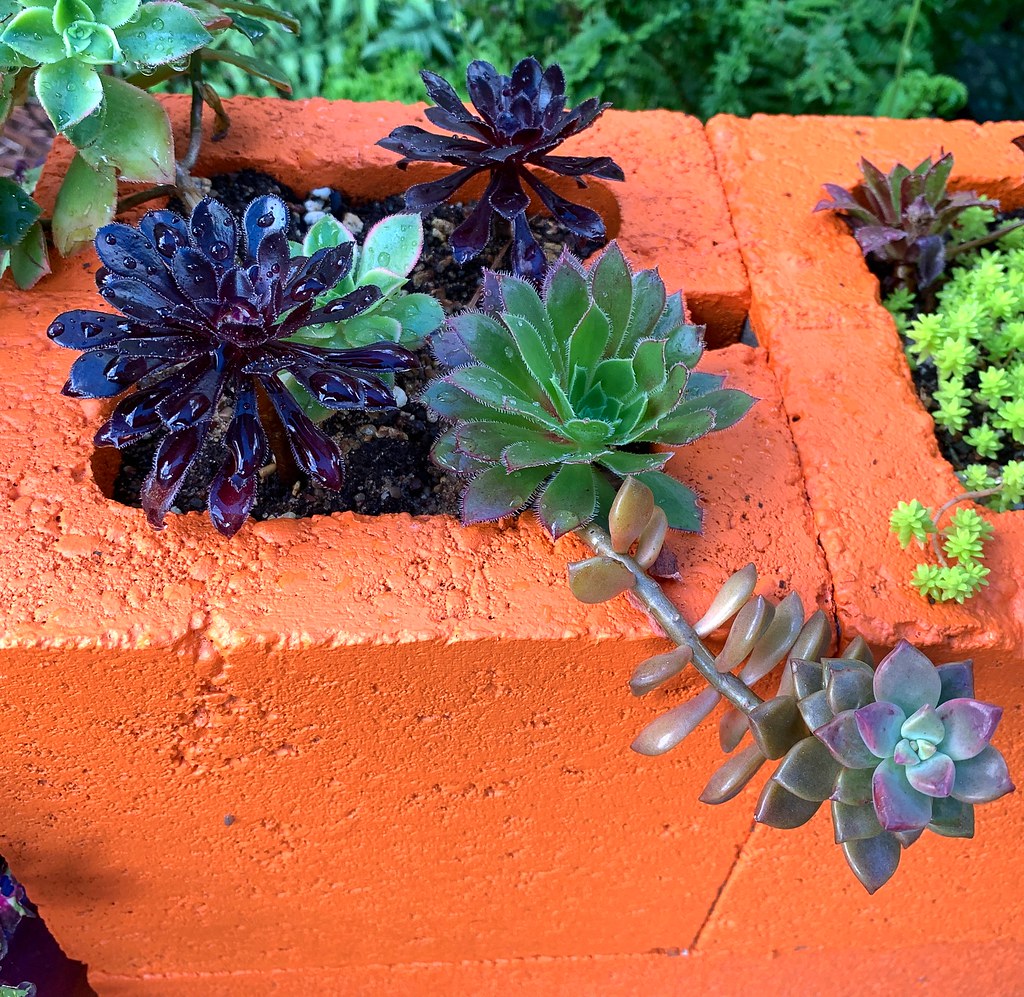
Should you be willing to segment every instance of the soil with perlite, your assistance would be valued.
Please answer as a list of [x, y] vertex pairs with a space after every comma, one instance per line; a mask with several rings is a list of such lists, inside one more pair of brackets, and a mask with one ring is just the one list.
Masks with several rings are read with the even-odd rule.
[[[344, 488], [334, 492], [303, 478], [289, 481], [270, 467], [261, 482], [253, 519], [297, 518], [350, 510], [367, 515], [406, 512], [414, 515], [457, 514], [461, 480], [432, 461], [429, 450], [444, 427], [417, 399], [439, 368], [427, 345], [418, 352], [419, 368], [396, 375], [395, 382], [405, 403], [391, 409], [337, 413], [320, 426], [335, 441], [346, 458]], [[448, 315], [473, 305], [484, 268], [508, 268], [509, 239], [499, 228], [480, 257], [461, 265], [453, 262], [447, 237], [472, 209], [473, 203], [444, 205], [424, 219], [424, 249], [406, 289], [434, 294]], [[290, 238], [300, 242], [309, 225], [305, 219], [310, 209], [293, 190], [256, 171], [246, 170], [212, 179], [212, 193], [239, 216], [254, 197], [270, 193], [280, 195], [291, 211]], [[231, 416], [230, 399], [225, 398], [206, 445], [185, 480], [172, 512], [205, 511], [209, 484], [223, 460], [221, 441]], [[151, 467], [159, 437], [151, 437], [123, 450], [112, 497], [123, 504], [139, 507], [141, 486]], [[355, 202], [334, 191], [322, 207], [349, 227], [360, 241], [371, 226], [385, 216], [404, 210], [400, 195], [373, 202]], [[580, 239], [550, 217], [533, 217], [530, 224], [548, 259], [554, 260], [564, 247], [584, 258], [603, 244]]]

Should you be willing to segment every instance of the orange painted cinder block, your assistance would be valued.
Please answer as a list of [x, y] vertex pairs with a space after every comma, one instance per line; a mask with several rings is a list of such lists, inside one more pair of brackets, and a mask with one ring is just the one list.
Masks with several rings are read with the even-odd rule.
[[[625, 687], [634, 662], [666, 645], [624, 600], [585, 608], [567, 592], [564, 564], [585, 554], [572, 537], [553, 544], [531, 520], [465, 529], [446, 517], [338, 515], [248, 524], [228, 542], [201, 515], [171, 516], [163, 533], [150, 531], [141, 512], [108, 501], [98, 483], [110, 470], [91, 445], [104, 406], [58, 395], [74, 354], [51, 346], [43, 332], [56, 311], [100, 305], [90, 281], [96, 258], [87, 253], [66, 262], [30, 296], [5, 288], [0, 310], [4, 363], [0, 376], [0, 473], [8, 500], [0, 505], [0, 719], [9, 754], [1, 847], [68, 955], [87, 962], [99, 994], [160, 993], [163, 983], [198, 976], [209, 993], [259, 992], [244, 985], [314, 968], [334, 980], [382, 965], [589, 957], [692, 948], [750, 828], [749, 806], [708, 809], [695, 799], [719, 758], [712, 728], [669, 759], [638, 758], [627, 746], [647, 720], [695, 691], [693, 680], [636, 702]], [[751, 560], [761, 568], [764, 594], [798, 590], [807, 605], [828, 604], [829, 586], [780, 396], [763, 351], [736, 345], [707, 355], [705, 367], [763, 399], [742, 423], [680, 452], [672, 467], [706, 499], [705, 535], [673, 537], [685, 580], [670, 592], [693, 620], [732, 570]], [[383, 153], [367, 144], [412, 112], [394, 107], [238, 101], [235, 138], [209, 147], [208, 171], [238, 166], [229, 143], [259, 136], [257, 167], [282, 157], [282, 179], [302, 189], [383, 167]], [[633, 260], [659, 262], [672, 290], [687, 276], [692, 301], [699, 301], [711, 241], [728, 229], [693, 229], [711, 197], [707, 147], [688, 162], [689, 144], [649, 155], [674, 164], [676, 185], [663, 211], [641, 165], [651, 145], [679, 138], [642, 125], [654, 115], [608, 117], [628, 147], [601, 146], [622, 161], [631, 180], [610, 190], [619, 206], [620, 231], [665, 231], [678, 207], [679, 242], [625, 240]], [[699, 137], [697, 126], [676, 114], [678, 127]]]
[[[986, 553], [992, 584], [967, 604], [929, 604], [909, 585], [915, 551], [902, 552], [888, 528], [889, 513], [899, 500], [918, 499], [935, 507], [961, 490], [950, 465], [939, 455], [930, 420], [916, 396], [892, 319], [879, 302], [878, 285], [843, 221], [827, 213], [812, 214], [824, 181], [850, 186], [858, 182], [861, 155], [887, 171], [896, 161], [913, 164], [944, 149], [955, 154], [954, 186], [998, 196], [1008, 208], [1024, 204], [1024, 160], [1009, 140], [1024, 131], [1023, 124], [755, 116], [751, 121], [722, 116], [707, 124], [753, 289], [751, 321], [780, 382], [823, 550], [832, 576], [837, 613], [844, 632], [861, 634], [878, 649], [906, 636], [939, 662], [974, 657], [978, 698], [1003, 705], [1006, 711], [995, 740], [1018, 779], [1024, 770], [1024, 713], [1021, 708], [1021, 663], [1024, 651], [1024, 512], [984, 513], [996, 526]], [[1019, 792], [978, 809], [974, 841], [946, 840], [932, 834], [905, 853], [895, 879], [870, 899], [848, 873], [822, 813], [805, 830], [784, 835], [759, 826], [744, 850], [701, 939], [707, 951], [791, 951], [804, 946], [832, 951], [858, 947], [894, 953], [935, 942], [952, 947], [935, 953], [932, 976], [937, 993], [1017, 993], [1023, 976], [1024, 906], [1017, 886], [1024, 874], [1019, 838], [1024, 822], [1024, 802]], [[957, 944], [999, 942], [999, 957], [1018, 972], [989, 992], [981, 982], [949, 983], [965, 962], [983, 979], [989, 957], [964, 953]], [[875, 961], [868, 961], [863, 977], [876, 977]], [[784, 898], [765, 907], [765, 898]]]
[[888, 528], [889, 514], [899, 501], [915, 498], [934, 508], [963, 490], [935, 444], [932, 419], [919, 403], [891, 316], [880, 303], [878, 287], [844, 221], [829, 212], [812, 213], [825, 181], [851, 187], [861, 179], [857, 164], [862, 155], [886, 171], [897, 161], [914, 164], [945, 149], [955, 155], [952, 185], [998, 197], [1007, 208], [1024, 204], [1024, 157], [1009, 141], [1024, 130], [1024, 124], [756, 116], [748, 121], [721, 115], [707, 124], [752, 286], [751, 320], [782, 387], [817, 526], [835, 584], [837, 610], [843, 627], [882, 645], [904, 636], [922, 648], [968, 655], [984, 648], [1019, 654], [1024, 638], [1024, 513], [985, 513], [996, 529], [986, 552], [990, 585], [964, 605], [926, 603], [908, 581], [919, 551], [902, 551]]

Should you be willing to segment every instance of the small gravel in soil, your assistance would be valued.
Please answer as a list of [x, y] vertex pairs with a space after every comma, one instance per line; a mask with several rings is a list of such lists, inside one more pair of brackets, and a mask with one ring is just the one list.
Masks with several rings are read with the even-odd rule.
[[[443, 427], [416, 400], [438, 367], [428, 348], [419, 351], [420, 369], [396, 375], [396, 384], [409, 400], [396, 409], [340, 413], [326, 420], [320, 428], [335, 439], [347, 459], [343, 490], [331, 491], [303, 480], [290, 487], [272, 472], [262, 480], [252, 518], [295, 518], [350, 510], [367, 515], [406, 512], [414, 515], [457, 514], [461, 480], [432, 463], [428, 452]], [[443, 205], [424, 219], [424, 250], [406, 288], [436, 295], [448, 315], [471, 305], [484, 267], [507, 268], [508, 238], [495, 236], [480, 257], [460, 266], [453, 261], [446, 241], [451, 232], [468, 215], [474, 204]], [[283, 198], [291, 213], [290, 238], [299, 242], [321, 211], [329, 211], [351, 229], [360, 241], [374, 223], [403, 209], [403, 198], [396, 196], [370, 203], [353, 201], [340, 192], [325, 192], [312, 208], [291, 189], [254, 170], [212, 178], [212, 194], [239, 216], [253, 198], [270, 192]], [[222, 439], [231, 415], [231, 398], [224, 398], [205, 448], [188, 474], [172, 510], [180, 512], [205, 510], [209, 485], [223, 459]], [[123, 450], [112, 497], [126, 505], [140, 507], [139, 490], [152, 465], [158, 438], [151, 437]], [[555, 259], [564, 246], [585, 258], [603, 243], [583, 242], [550, 217], [533, 217], [530, 225], [549, 259]]]

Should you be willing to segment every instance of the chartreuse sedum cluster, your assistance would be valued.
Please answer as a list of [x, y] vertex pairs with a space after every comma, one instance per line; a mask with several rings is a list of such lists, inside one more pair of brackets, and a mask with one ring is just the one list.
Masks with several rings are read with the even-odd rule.
[[[938, 525], [942, 510], [969, 497], [999, 512], [1024, 505], [1024, 230], [1016, 230], [1000, 238], [995, 247], [960, 256], [938, 292], [934, 311], [913, 315], [913, 297], [896, 293], [886, 300], [905, 339], [909, 363], [934, 376], [936, 385], [928, 405], [933, 418], [960, 450], [976, 457], [958, 474], [965, 490], [935, 515], [916, 499], [900, 503], [892, 513], [891, 526], [904, 548], [912, 541], [931, 547], [936, 557], [917, 566], [910, 581], [925, 596], [938, 601], [965, 601], [987, 583], [983, 544], [993, 529], [974, 509], [956, 509], [946, 527]], [[992, 212], [978, 208], [966, 221], [970, 235], [987, 230], [993, 219]]]
[[681, 294], [668, 295], [656, 270], [632, 271], [615, 242], [588, 268], [567, 252], [550, 268], [540, 290], [528, 280], [508, 275], [491, 275], [491, 311], [473, 310], [452, 317], [434, 341], [435, 354], [452, 372], [431, 383], [423, 399], [440, 416], [455, 424], [439, 438], [433, 454], [442, 465], [469, 478], [461, 503], [465, 523], [495, 520], [531, 507], [554, 538], [591, 523], [601, 509], [607, 510], [620, 480], [631, 474], [650, 488], [673, 529], [699, 530], [700, 516], [695, 493], [663, 470], [673, 451], [651, 452], [653, 443], [679, 447], [732, 425], [746, 413], [754, 399], [740, 390], [722, 387], [722, 377], [693, 372], [703, 352], [703, 330], [688, 323]]

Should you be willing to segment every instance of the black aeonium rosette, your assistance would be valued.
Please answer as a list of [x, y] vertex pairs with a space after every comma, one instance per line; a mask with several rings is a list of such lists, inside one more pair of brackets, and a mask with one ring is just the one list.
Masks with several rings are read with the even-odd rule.
[[309, 257], [290, 257], [287, 207], [278, 197], [265, 195], [251, 202], [239, 226], [226, 208], [214, 199], [202, 200], [188, 220], [169, 210], [149, 211], [135, 228], [118, 222], [99, 229], [95, 245], [103, 266], [96, 277], [100, 293], [121, 315], [74, 309], [61, 315], [49, 326], [48, 336], [61, 346], [86, 351], [74, 363], [62, 393], [81, 398], [111, 398], [135, 386], [96, 434], [96, 445], [122, 448], [152, 434], [163, 434], [140, 498], [150, 524], [159, 529], [189, 469], [207, 441], [223, 397], [231, 404], [231, 416], [222, 440], [226, 455], [209, 489], [209, 514], [218, 531], [230, 537], [241, 527], [255, 502], [259, 471], [272, 457], [267, 430], [262, 424], [256, 396], [261, 388], [272, 404], [299, 469], [331, 490], [342, 486], [343, 458], [338, 446], [315, 426], [278, 375], [285, 371], [329, 409], [376, 408], [395, 404], [389, 388], [376, 374], [415, 367], [415, 357], [397, 344], [383, 343], [357, 349], [326, 349], [287, 341], [289, 337], [307, 327], [346, 319], [365, 310], [381, 296], [378, 288], [369, 285], [319, 307], [316, 298], [345, 278], [352, 265], [352, 244], [321, 249]]
[[437, 106], [426, 108], [425, 115], [431, 123], [456, 134], [443, 136], [411, 125], [397, 127], [379, 145], [404, 157], [397, 165], [403, 169], [412, 161], [447, 162], [461, 168], [441, 180], [413, 185], [406, 193], [406, 208], [426, 214], [450, 198], [477, 173], [489, 172], [490, 180], [474, 211], [452, 234], [450, 242], [455, 260], [461, 264], [481, 252], [488, 241], [493, 212], [510, 221], [513, 229], [513, 266], [517, 274], [537, 278], [544, 273], [544, 255], [529, 228], [525, 214], [530, 200], [524, 185], [532, 189], [551, 213], [570, 231], [585, 238], [602, 239], [606, 229], [597, 212], [559, 196], [528, 166], [575, 178], [579, 187], [585, 187], [584, 176], [623, 181], [623, 170], [608, 156], [562, 156], [549, 154], [563, 141], [590, 126], [609, 105], [593, 97], [566, 111], [565, 75], [556, 63], [544, 69], [534, 57], [521, 60], [508, 76], [500, 75], [492, 64], [480, 60], [470, 63], [466, 75], [469, 96], [479, 116], [468, 111], [451, 85], [436, 73], [420, 72], [429, 96]]

